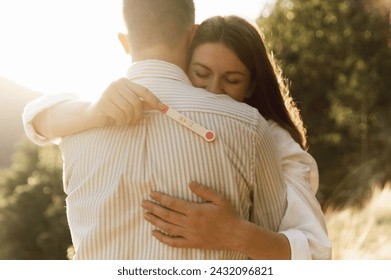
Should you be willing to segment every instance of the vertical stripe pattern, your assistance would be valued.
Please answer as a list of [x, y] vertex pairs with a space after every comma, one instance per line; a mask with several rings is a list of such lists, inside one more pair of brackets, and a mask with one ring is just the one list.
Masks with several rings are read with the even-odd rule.
[[159, 97], [162, 101], [203, 126], [216, 132], [216, 140], [211, 143], [159, 112], [146, 112], [140, 122], [134, 126], [113, 126], [90, 130], [64, 138], [60, 145], [64, 161], [64, 187], [67, 194], [67, 213], [73, 241], [76, 251], [75, 259], [243, 259], [247, 257], [236, 252], [171, 248], [158, 242], [151, 234], [152, 226], [143, 219], [143, 211], [140, 204], [143, 199], [147, 199], [150, 191], [157, 190], [191, 201], [201, 201], [188, 189], [188, 183], [193, 180], [212, 187], [229, 199], [241, 216], [271, 230], [277, 231], [286, 208], [286, 190], [283, 180], [280, 161], [266, 121], [253, 108], [233, 100], [227, 96], [211, 94], [191, 86], [184, 72], [174, 65], [164, 62], [151, 60], [137, 63], [131, 66], [128, 74], [129, 78], [147, 87]]

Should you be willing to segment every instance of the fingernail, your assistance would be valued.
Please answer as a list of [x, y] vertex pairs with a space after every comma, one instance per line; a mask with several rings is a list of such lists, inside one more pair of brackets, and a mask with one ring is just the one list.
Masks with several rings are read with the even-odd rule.
[[149, 194], [150, 199], [151, 198], [156, 198], [157, 194], [157, 192], [153, 191]]
[[165, 110], [167, 106], [160, 102], [158, 104], [158, 109], [161, 110]]

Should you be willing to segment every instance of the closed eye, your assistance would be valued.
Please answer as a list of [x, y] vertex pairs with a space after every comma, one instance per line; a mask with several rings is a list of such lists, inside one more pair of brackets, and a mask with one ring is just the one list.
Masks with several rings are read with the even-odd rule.
[[209, 76], [209, 73], [198, 72], [196, 71], [194, 72], [197, 77], [201, 78], [205, 78]]
[[226, 76], [224, 78], [225, 82], [226, 82], [230, 84], [235, 85], [242, 83], [244, 78], [244, 75], [237, 73], [233, 74], [224, 75]]
[[241, 83], [241, 81], [240, 80], [226, 79], [225, 80], [226, 82], [230, 84], [235, 85]]

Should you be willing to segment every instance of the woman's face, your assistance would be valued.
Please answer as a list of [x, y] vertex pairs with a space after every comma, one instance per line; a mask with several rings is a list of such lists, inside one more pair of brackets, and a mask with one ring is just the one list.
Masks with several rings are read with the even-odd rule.
[[250, 87], [250, 72], [237, 56], [234, 52], [221, 43], [206, 43], [197, 47], [194, 51], [188, 69], [188, 75], [192, 83], [195, 87], [204, 88], [210, 92], [218, 94], [227, 94], [238, 101], [243, 101]]

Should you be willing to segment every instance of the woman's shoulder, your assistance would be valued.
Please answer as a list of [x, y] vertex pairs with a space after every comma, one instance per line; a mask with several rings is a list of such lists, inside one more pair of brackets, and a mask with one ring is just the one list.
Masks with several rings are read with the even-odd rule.
[[271, 132], [277, 144], [278, 149], [284, 166], [288, 166], [293, 169], [297, 168], [299, 166], [307, 166], [308, 174], [307, 174], [311, 189], [313, 193], [317, 192], [319, 181], [318, 167], [316, 161], [310, 153], [302, 149], [300, 145], [295, 141], [286, 129], [282, 128], [279, 124], [272, 120], [268, 120], [269, 127], [271, 128]]
[[302, 155], [306, 158], [307, 158], [307, 156], [310, 161], [314, 161], [313, 157], [306, 151], [302, 149], [300, 145], [293, 138], [287, 130], [282, 127], [277, 123], [275, 121], [269, 120], [268, 119], [268, 124], [271, 130], [271, 133], [274, 137], [277, 144], [278, 149], [282, 152], [283, 156], [291, 155], [295, 155], [297, 156]]
[[267, 122], [271, 130], [271, 132], [274, 137], [276, 141], [278, 146], [285, 146], [287, 145], [294, 146], [298, 145], [300, 147], [297, 142], [294, 141], [294, 140], [288, 131], [282, 127], [276, 122], [272, 120], [267, 120]]

